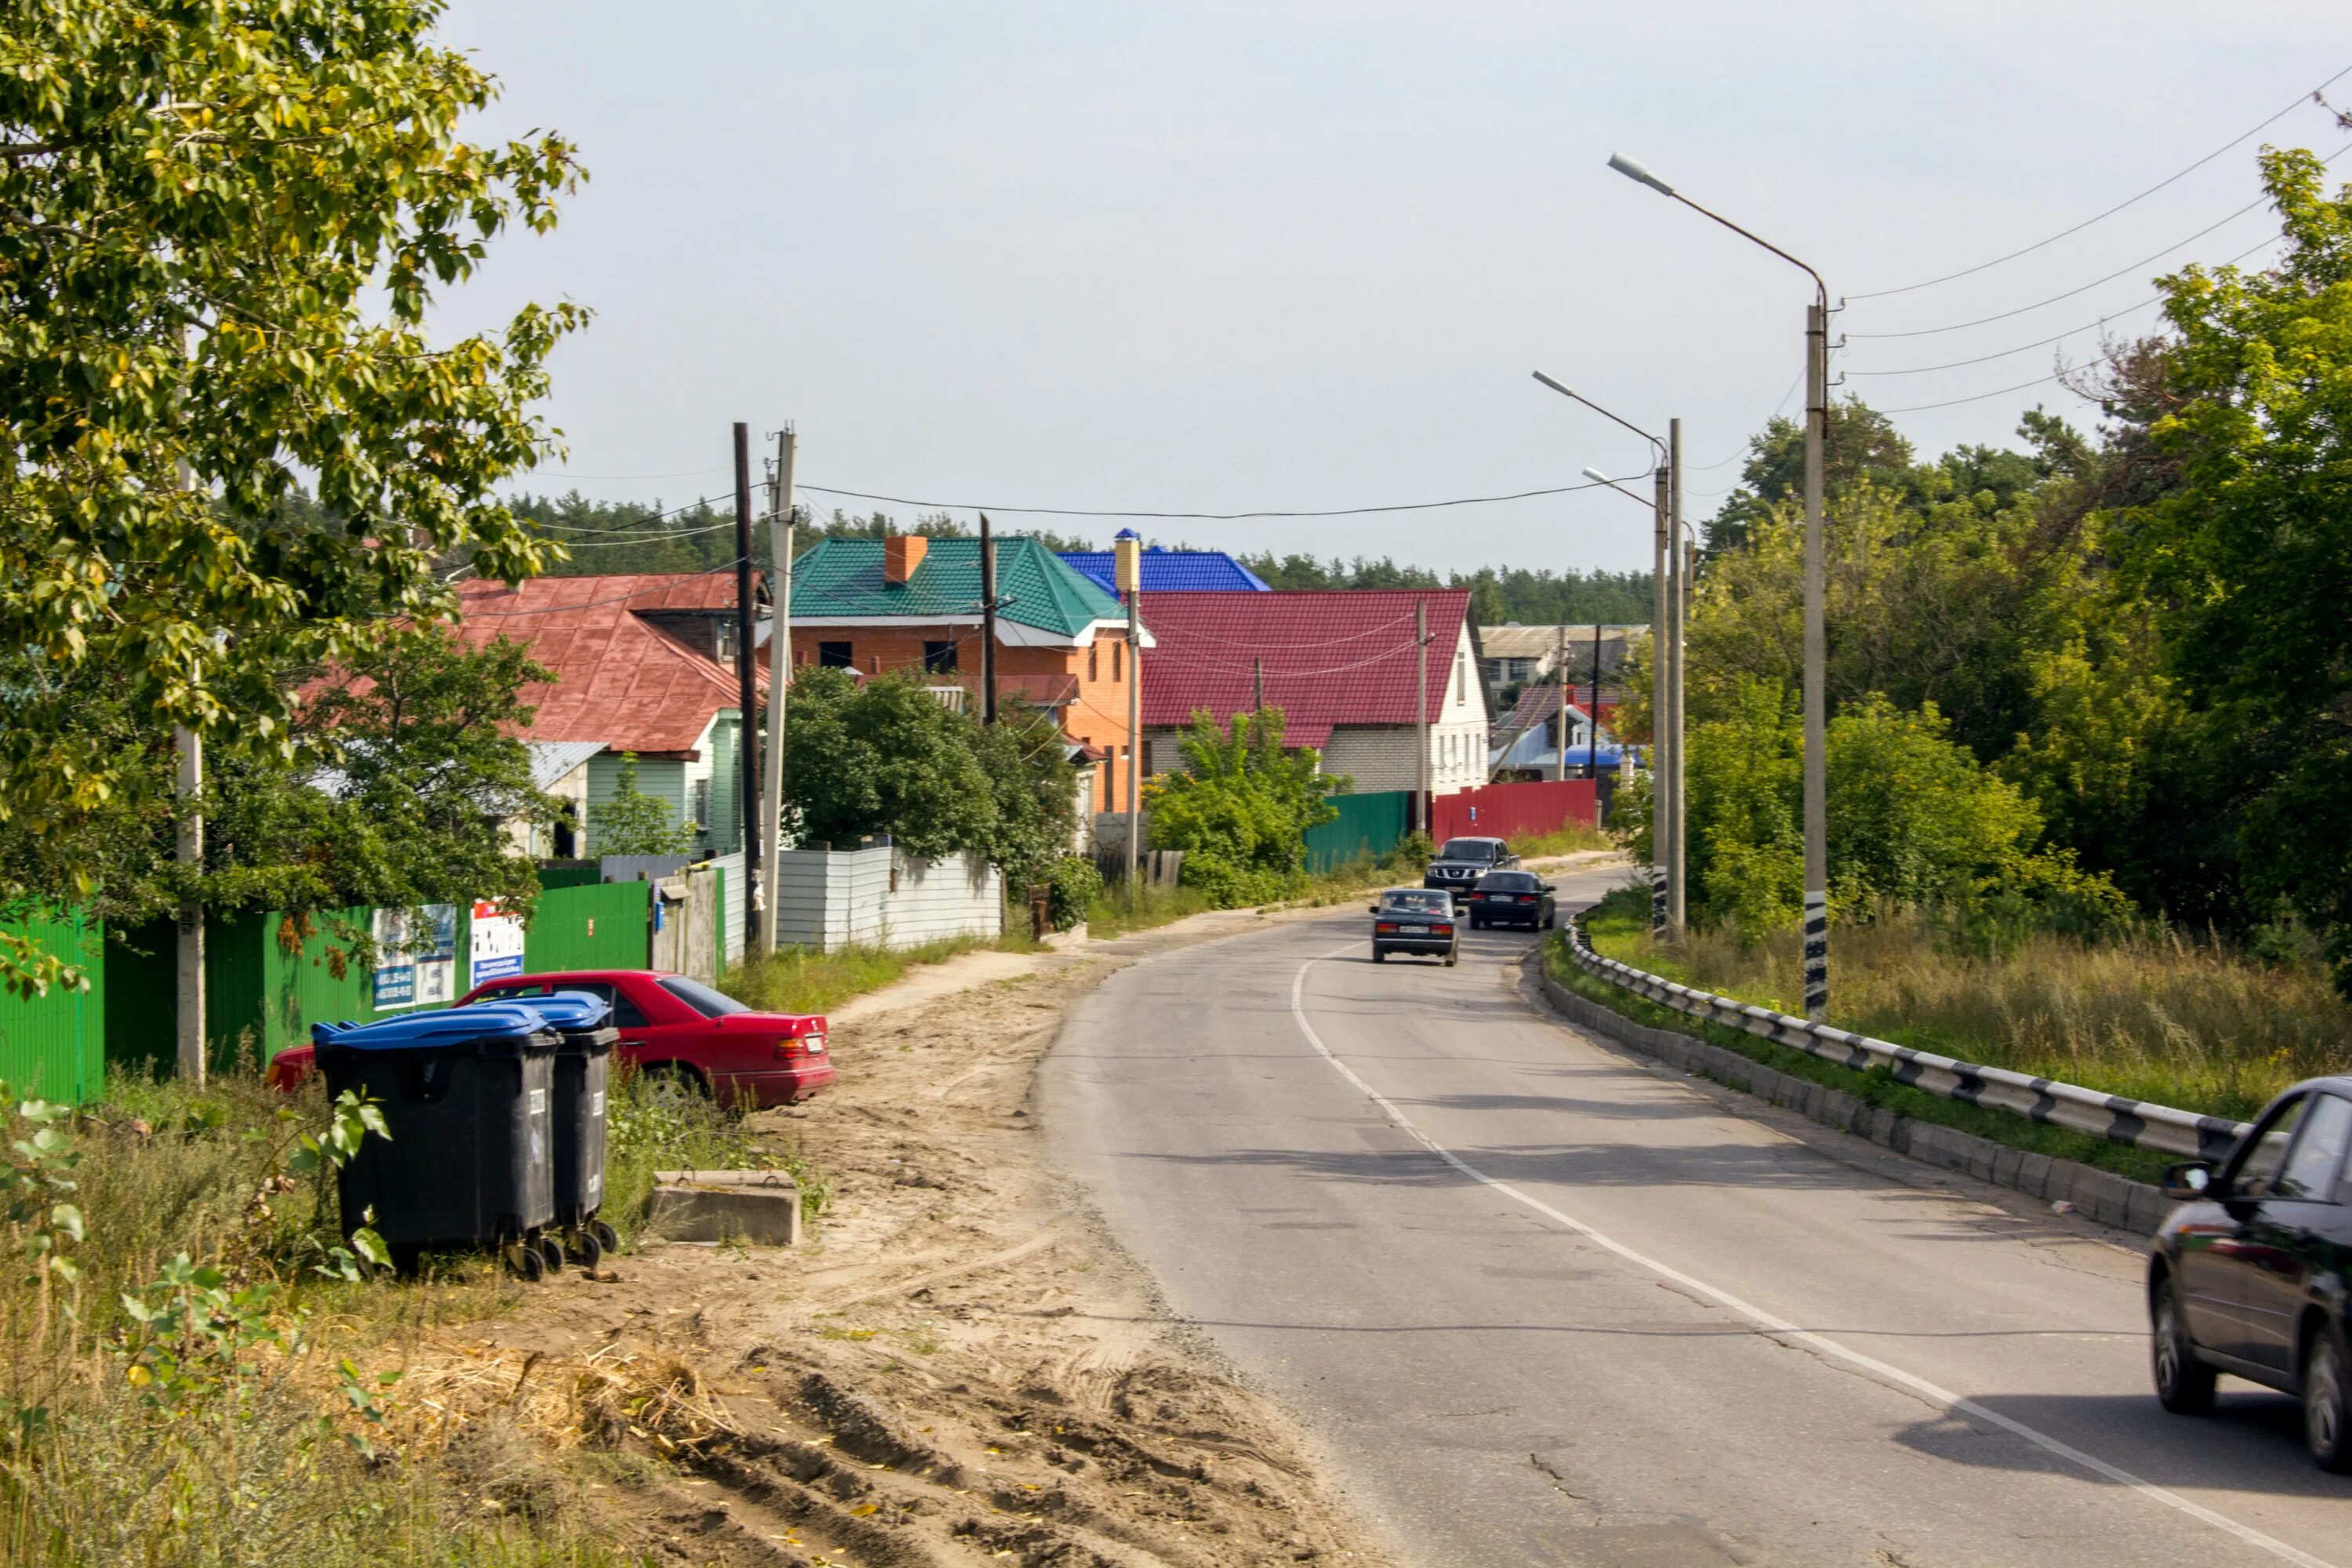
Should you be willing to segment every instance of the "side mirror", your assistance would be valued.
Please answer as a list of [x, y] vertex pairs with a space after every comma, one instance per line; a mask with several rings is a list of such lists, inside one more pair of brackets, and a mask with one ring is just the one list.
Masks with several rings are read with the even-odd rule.
[[1546, 893], [1551, 893], [1556, 891], [1556, 884], [1546, 882], [1539, 885], [1539, 890]]
[[2163, 1173], [2160, 1191], [2165, 1197], [2176, 1201], [2195, 1201], [2217, 1195], [2214, 1172], [2210, 1164], [2204, 1162], [2189, 1162], [2169, 1165]]
[[1376, 904], [1368, 908], [1368, 912], [1377, 915], [1380, 911], [1381, 905]]

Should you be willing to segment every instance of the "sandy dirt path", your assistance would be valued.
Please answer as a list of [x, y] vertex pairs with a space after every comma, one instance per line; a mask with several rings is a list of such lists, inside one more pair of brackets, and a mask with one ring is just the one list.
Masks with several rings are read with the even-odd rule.
[[[490, 1443], [493, 1426], [578, 1451], [575, 1463], [537, 1470], [503, 1447], [478, 1462], [485, 1507], [585, 1509], [612, 1541], [678, 1563], [917, 1565], [976, 1563], [1187, 1568], [1297, 1562], [1391, 1562], [1354, 1520], [1295, 1425], [1170, 1318], [1152, 1283], [1045, 1163], [1033, 1124], [1035, 1074], [1073, 1000], [1137, 958], [1285, 919], [1241, 913], [1035, 958], [1021, 972], [949, 994], [925, 984], [908, 1005], [862, 1009], [833, 1035], [841, 1087], [810, 1105], [762, 1115], [761, 1131], [797, 1144], [834, 1186], [813, 1242], [793, 1251], [663, 1245], [615, 1260], [616, 1280], [551, 1279], [520, 1311], [438, 1342], [411, 1385], [449, 1411], [478, 1410], [457, 1440]], [[479, 1419], [484, 1401], [504, 1401], [503, 1421]]]

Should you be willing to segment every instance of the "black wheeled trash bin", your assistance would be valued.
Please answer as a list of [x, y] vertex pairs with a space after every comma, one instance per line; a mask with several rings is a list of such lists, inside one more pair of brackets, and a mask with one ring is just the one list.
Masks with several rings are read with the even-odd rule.
[[563, 1231], [562, 1247], [571, 1261], [591, 1269], [619, 1244], [614, 1229], [601, 1217], [606, 1165], [610, 1055], [618, 1039], [611, 1002], [588, 992], [566, 991], [520, 1001], [540, 1016], [559, 1036], [552, 1077], [552, 1223]]
[[331, 1097], [352, 1089], [381, 1102], [390, 1138], [368, 1137], [338, 1174], [345, 1232], [357, 1229], [367, 1215], [403, 1272], [413, 1271], [419, 1254], [429, 1248], [501, 1247], [515, 1272], [533, 1280], [545, 1273], [544, 1232], [553, 1218], [551, 1107], [558, 1035], [533, 1009], [521, 1006], [481, 1006], [424, 1013], [364, 1026], [318, 1025], [311, 1034]]

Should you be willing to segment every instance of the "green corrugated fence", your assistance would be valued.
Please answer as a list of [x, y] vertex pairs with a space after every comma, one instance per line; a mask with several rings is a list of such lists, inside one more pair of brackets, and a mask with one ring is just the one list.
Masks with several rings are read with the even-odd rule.
[[14, 1092], [77, 1105], [95, 1096], [103, 1080], [106, 991], [104, 983], [106, 951], [99, 923], [74, 911], [8, 922], [10, 932], [32, 937], [43, 952], [83, 967], [90, 982], [88, 991], [55, 986], [42, 995], [27, 998], [0, 990], [0, 1077]]
[[1312, 875], [1327, 874], [1353, 860], [1377, 858], [1391, 851], [1406, 836], [1412, 793], [1400, 791], [1332, 795], [1328, 799], [1340, 813], [1336, 820], [1308, 829], [1304, 836], [1307, 847], [1306, 869]]
[[[480, 982], [501, 973], [559, 969], [644, 967], [648, 958], [649, 882], [546, 888], [517, 953], [509, 929], [504, 942], [471, 905], [450, 906], [436, 948], [421, 957], [392, 956], [378, 969], [349, 963], [333, 934], [336, 921], [373, 930], [377, 911], [355, 908], [319, 921], [306, 941], [280, 914], [249, 914], [208, 921], [206, 962], [208, 1055], [215, 1068], [267, 1059], [290, 1046], [306, 1042], [312, 1023], [345, 1020], [364, 1023], [453, 1002]], [[107, 942], [107, 988], [112, 994], [100, 1026], [106, 1061], [168, 1073], [173, 1066], [176, 1009], [173, 924], [154, 922]]]

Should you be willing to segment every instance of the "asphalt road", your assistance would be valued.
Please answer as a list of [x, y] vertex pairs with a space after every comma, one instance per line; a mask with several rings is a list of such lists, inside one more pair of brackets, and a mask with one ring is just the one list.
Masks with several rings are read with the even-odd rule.
[[[1475, 932], [1456, 968], [1369, 957], [1366, 914], [1353, 910], [1152, 958], [1109, 979], [1071, 1019], [1046, 1067], [1040, 1113], [1053, 1152], [1161, 1282], [1171, 1306], [1307, 1422], [1357, 1503], [1423, 1568], [1518, 1564], [2352, 1564], [2352, 1484], [2308, 1463], [2293, 1402], [2229, 1380], [2215, 1418], [2167, 1416], [2148, 1392], [2139, 1254], [2122, 1241], [1603, 1047], [1536, 1008], [1520, 989], [1526, 932]], [[1591, 901], [1622, 871], [1560, 878], [1563, 910]]]

